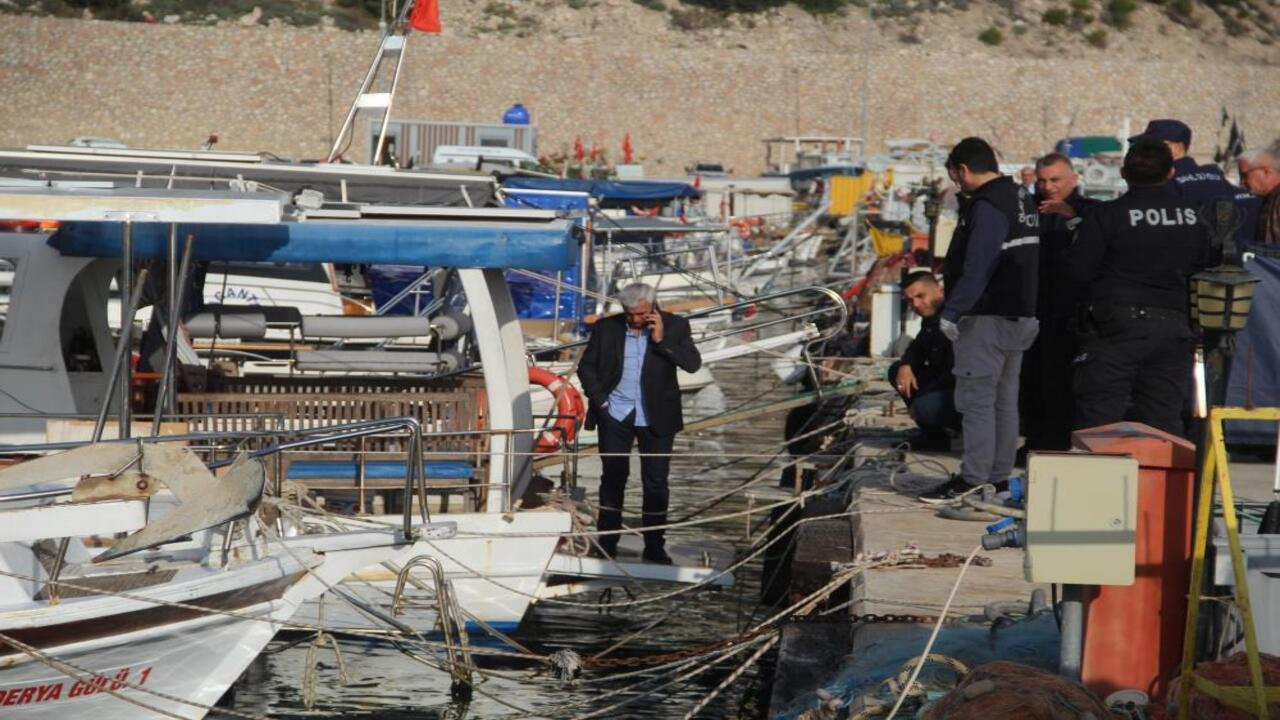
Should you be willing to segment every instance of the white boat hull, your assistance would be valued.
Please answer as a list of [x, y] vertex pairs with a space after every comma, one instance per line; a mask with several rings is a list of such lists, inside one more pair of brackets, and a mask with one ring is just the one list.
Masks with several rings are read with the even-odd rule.
[[[525, 511], [505, 516], [499, 513], [442, 514], [434, 517], [436, 521], [457, 522], [457, 534], [454, 538], [420, 541], [398, 552], [388, 563], [398, 569], [413, 558], [424, 554], [439, 559], [469, 629], [484, 629], [477, 620], [504, 632], [517, 627], [539, 587], [560, 539], [559, 535], [571, 529], [571, 515], [557, 511]], [[366, 631], [386, 628], [343, 599], [327, 592], [319, 598], [304, 602], [295, 619], [299, 624], [322, 624], [334, 631]], [[359, 570], [343, 582], [343, 589], [381, 612], [391, 616], [396, 573], [381, 564]], [[395, 619], [420, 632], [436, 630], [438, 615], [429, 593], [409, 585], [406, 591], [405, 613]], [[414, 570], [411, 577], [427, 588], [433, 587], [433, 580], [426, 570]], [[387, 518], [387, 522], [398, 522], [398, 518]]]
[[[157, 713], [110, 694], [109, 690], [153, 708], [185, 718], [202, 719], [207, 713], [200, 707], [166, 699], [123, 686], [126, 682], [155, 692], [182, 698], [203, 706], [213, 706], [276, 633], [276, 624], [221, 616], [206, 616], [152, 630], [112, 636], [109, 643], [81, 643], [69, 648], [56, 648], [52, 652], [57, 658], [119, 682], [107, 683], [84, 675], [78, 680], [44, 664], [26, 659], [0, 673], [0, 717], [39, 720], [65, 720], [69, 718], [91, 718], [95, 720], [130, 720], [157, 717]], [[240, 611], [260, 616], [285, 617], [292, 614], [293, 605], [284, 600]]]
[[[0, 690], [0, 718], [27, 720], [86, 718], [94, 720], [139, 720], [170, 715], [198, 720], [229, 688], [303, 602], [359, 567], [395, 553], [391, 533], [379, 531], [300, 537], [287, 540], [291, 550], [223, 570], [201, 569], [192, 571], [185, 582], [165, 583], [127, 593], [129, 597], [105, 594], [64, 600], [61, 604], [19, 607], [0, 613], [0, 631], [32, 646], [52, 661], [44, 662], [16, 648], [0, 650]], [[175, 603], [223, 611], [207, 612]], [[308, 557], [309, 572], [298, 562]], [[169, 699], [151, 694], [158, 693], [183, 700]]]

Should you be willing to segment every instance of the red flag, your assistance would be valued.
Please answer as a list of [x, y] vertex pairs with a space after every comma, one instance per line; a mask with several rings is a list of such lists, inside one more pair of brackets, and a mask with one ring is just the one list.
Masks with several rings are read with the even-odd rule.
[[632, 164], [633, 151], [628, 132], [624, 137], [622, 148], [623, 152], [623, 158], [624, 164]]
[[599, 150], [594, 140], [590, 152], [590, 158], [592, 162], [596, 161], [599, 155]]
[[408, 19], [408, 24], [411, 29], [421, 32], [439, 34], [442, 30], [439, 12], [439, 5], [438, 0], [414, 0], [414, 4]]
[[582, 162], [585, 156], [584, 148], [580, 137], [576, 137], [574, 145], [574, 156], [577, 162]]

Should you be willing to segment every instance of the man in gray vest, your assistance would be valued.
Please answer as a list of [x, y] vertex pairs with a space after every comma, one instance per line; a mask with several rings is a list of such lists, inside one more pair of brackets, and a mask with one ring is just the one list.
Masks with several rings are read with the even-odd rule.
[[1032, 197], [1011, 178], [1000, 174], [993, 148], [981, 138], [971, 137], [958, 142], [945, 163], [951, 178], [967, 196], [943, 266], [947, 298], [941, 313], [940, 329], [954, 343], [955, 407], [963, 416], [964, 450], [959, 474], [919, 496], [926, 503], [947, 503], [987, 482], [1004, 489], [1014, 462], [1018, 437], [1018, 391], [1023, 352], [1034, 342], [1038, 327], [1036, 315], [1039, 249], [1038, 211]]

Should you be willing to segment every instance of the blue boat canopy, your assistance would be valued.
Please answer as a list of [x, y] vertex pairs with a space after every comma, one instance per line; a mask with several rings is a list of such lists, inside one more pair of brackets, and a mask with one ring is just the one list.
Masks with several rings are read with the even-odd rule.
[[505, 188], [534, 190], [585, 192], [603, 202], [668, 201], [681, 198], [695, 198], [701, 196], [701, 191], [686, 183], [675, 182], [563, 179], [513, 176], [502, 181]]
[[[267, 225], [197, 224], [178, 226], [178, 237], [195, 236], [194, 259], [254, 262], [314, 262], [415, 265], [419, 266], [542, 270], [551, 271], [565, 270], [575, 265], [579, 243], [572, 222], [505, 223], [445, 221], [336, 221], [312, 220]], [[120, 257], [122, 224], [113, 222], [68, 222], [48, 241], [65, 256]], [[142, 222], [133, 226], [133, 254], [139, 258], [163, 258], [167, 256], [169, 225]]]

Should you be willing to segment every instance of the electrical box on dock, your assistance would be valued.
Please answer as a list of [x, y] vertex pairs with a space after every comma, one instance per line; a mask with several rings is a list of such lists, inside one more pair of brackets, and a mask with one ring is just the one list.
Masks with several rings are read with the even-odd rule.
[[1028, 463], [1025, 571], [1027, 580], [1034, 582], [1089, 585], [1129, 585], [1134, 582], [1139, 472], [1138, 461], [1131, 456], [1082, 453], [1032, 453]]

